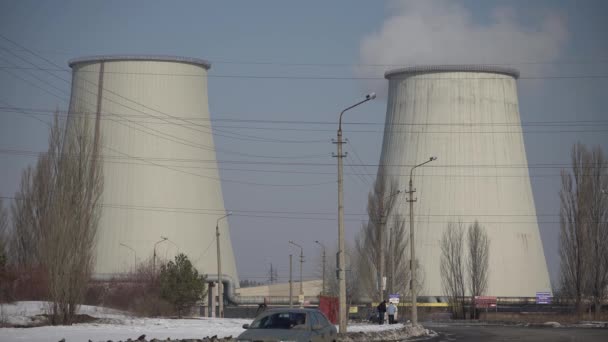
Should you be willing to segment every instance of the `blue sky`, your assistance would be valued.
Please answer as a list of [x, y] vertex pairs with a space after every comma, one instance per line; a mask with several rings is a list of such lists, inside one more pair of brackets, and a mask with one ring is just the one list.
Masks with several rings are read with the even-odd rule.
[[[100, 54], [155, 54], [197, 57], [212, 61], [211, 75], [354, 77], [373, 75], [381, 77], [386, 67], [355, 66], [359, 64], [480, 63], [509, 64], [521, 70], [523, 76], [540, 78], [519, 80], [520, 111], [523, 122], [589, 120], [608, 120], [605, 103], [608, 87], [608, 78], [555, 79], [551, 76], [608, 75], [608, 26], [604, 17], [608, 10], [606, 1], [434, 1], [426, 2], [388, 1], [164, 1], [0, 1], [0, 33], [55, 63], [66, 67], [68, 58]], [[367, 91], [376, 90], [381, 96], [385, 81], [309, 79], [209, 78], [209, 102], [212, 119], [245, 119], [335, 121], [340, 110], [356, 101]], [[241, 278], [263, 279], [271, 261], [279, 268], [279, 278], [287, 277], [287, 255], [291, 251], [288, 240], [301, 242], [308, 256], [304, 274], [312, 278], [319, 252], [315, 239], [334, 244], [337, 229], [335, 221], [237, 217], [230, 217], [231, 234]], [[220, 122], [213, 125], [244, 134], [294, 140], [319, 140], [308, 144], [283, 144], [255, 143], [216, 137], [217, 148], [294, 158], [302, 155], [307, 163], [333, 163], [335, 125], [278, 125], [272, 130], [252, 129], [253, 124]], [[335, 212], [335, 186], [255, 188], [227, 183], [222, 185], [227, 209], [314, 212]], [[19, 79], [24, 78], [41, 83], [23, 69], [1, 68], [0, 73], [0, 108], [8, 105], [27, 108], [66, 109], [70, 85], [39, 71], [30, 71], [59, 89], [43, 83], [43, 87], [60, 95], [59, 99]], [[605, 124], [594, 127], [573, 127], [574, 132], [525, 133], [524, 137], [529, 163], [568, 163], [570, 146], [576, 141], [602, 145], [608, 152], [608, 133]], [[0, 149], [43, 151], [46, 147], [47, 126], [26, 116], [0, 110]], [[334, 167], [305, 167], [306, 171], [320, 171], [328, 174], [260, 173], [223, 169], [222, 177], [251, 181], [284, 183], [321, 183], [335, 180]], [[354, 150], [366, 164], [378, 164], [383, 126], [370, 124], [368, 132], [346, 132]], [[559, 177], [532, 177], [532, 183], [538, 214], [558, 214]], [[17, 189], [20, 171], [35, 159], [0, 152], [0, 196], [12, 196]], [[366, 195], [373, 177], [348, 174], [345, 180], [346, 212], [365, 213]], [[554, 278], [558, 267], [557, 249], [558, 224], [540, 224], [549, 270]], [[349, 120], [383, 124], [387, 100], [382, 97], [349, 114]], [[0, 65], [25, 64], [13, 55], [28, 55], [0, 38]], [[349, 221], [346, 227], [349, 240], [357, 233], [360, 223]], [[314, 131], [283, 130], [279, 128], [310, 128]], [[50, 67], [45, 61], [31, 57], [32, 62]], [[373, 174], [377, 171], [370, 167], [358, 171]], [[219, 160], [236, 159], [219, 153]], [[303, 167], [275, 168], [295, 171]], [[558, 168], [543, 173], [559, 174]], [[57, 73], [68, 80], [69, 73]], [[38, 116], [49, 122], [49, 116]]]

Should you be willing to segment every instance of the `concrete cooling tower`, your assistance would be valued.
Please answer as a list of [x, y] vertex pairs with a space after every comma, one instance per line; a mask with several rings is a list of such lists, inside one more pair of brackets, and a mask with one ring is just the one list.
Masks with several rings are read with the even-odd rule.
[[[549, 278], [537, 221], [519, 113], [516, 80], [519, 75], [517, 70], [499, 67], [473, 66], [417, 66], [387, 72], [385, 76], [390, 82], [384, 136], [379, 172], [395, 179], [401, 190], [407, 190], [411, 167], [429, 160], [429, 156], [438, 156], [437, 160], [415, 169], [413, 183], [417, 200], [414, 204], [416, 257], [421, 275], [419, 290], [421, 296], [443, 296], [440, 271], [441, 237], [449, 222], [462, 222], [465, 228], [476, 220], [484, 227], [490, 238], [488, 290], [485, 295], [505, 297], [534, 296], [537, 291], [551, 291]], [[402, 194], [398, 199], [397, 212], [404, 217], [408, 228], [409, 206]]]
[[[155, 56], [97, 56], [70, 60], [69, 65], [73, 70], [71, 97], [68, 123], [79, 117], [93, 118], [103, 163], [104, 186], [101, 200], [102, 206], [96, 249], [94, 276], [101, 279], [132, 270], [138, 262], [152, 261], [155, 253], [157, 266], [163, 261], [170, 260], [178, 253], [185, 253], [200, 272], [209, 276], [210, 280], [217, 278], [216, 240], [215, 233], [216, 222], [225, 212], [208, 107], [207, 88], [207, 74], [210, 64], [202, 60], [190, 58]], [[220, 220], [223, 281], [238, 284], [238, 279], [227, 220]]]

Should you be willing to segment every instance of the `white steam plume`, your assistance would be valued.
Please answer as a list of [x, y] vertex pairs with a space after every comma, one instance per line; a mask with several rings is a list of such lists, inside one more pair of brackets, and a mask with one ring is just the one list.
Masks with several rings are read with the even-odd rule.
[[[483, 21], [474, 20], [472, 11], [461, 4], [453, 1], [431, 0], [432, 1], [398, 2], [393, 3], [389, 6], [390, 16], [385, 21], [379, 31], [368, 34], [362, 39], [360, 49], [360, 65], [356, 69], [357, 76], [366, 77], [383, 77], [384, 71], [406, 65], [427, 64], [510, 64], [522, 70], [522, 75], [539, 75], [546, 71], [550, 64], [540, 64], [557, 60], [568, 37], [567, 27], [563, 19], [556, 13], [549, 11], [539, 14], [531, 25], [523, 24], [514, 9], [504, 8], [495, 8], [490, 17]], [[372, 81], [366, 86], [384, 93], [379, 87], [386, 88], [386, 81]], [[380, 67], [369, 67], [376, 64]]]

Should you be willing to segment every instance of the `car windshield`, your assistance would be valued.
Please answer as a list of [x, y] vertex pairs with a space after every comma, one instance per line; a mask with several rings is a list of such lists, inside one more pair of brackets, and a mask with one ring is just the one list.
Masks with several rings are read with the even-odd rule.
[[306, 323], [306, 313], [288, 312], [281, 312], [279, 313], [270, 314], [254, 320], [250, 326], [251, 329], [291, 329], [297, 326], [304, 327]]

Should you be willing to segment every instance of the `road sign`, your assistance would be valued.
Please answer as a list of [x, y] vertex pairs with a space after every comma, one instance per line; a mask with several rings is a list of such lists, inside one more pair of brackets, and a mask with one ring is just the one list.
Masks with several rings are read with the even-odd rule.
[[495, 308], [497, 305], [497, 297], [493, 296], [475, 296], [475, 304], [477, 308]]
[[536, 303], [539, 304], [551, 304], [552, 298], [552, 296], [550, 292], [537, 292], [536, 295]]
[[389, 303], [399, 304], [400, 298], [399, 294], [389, 294]]

